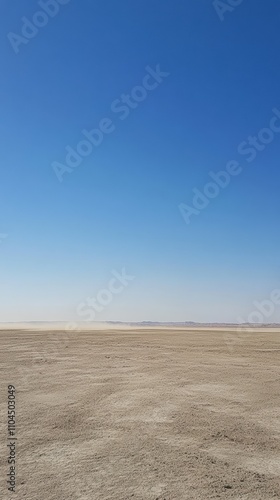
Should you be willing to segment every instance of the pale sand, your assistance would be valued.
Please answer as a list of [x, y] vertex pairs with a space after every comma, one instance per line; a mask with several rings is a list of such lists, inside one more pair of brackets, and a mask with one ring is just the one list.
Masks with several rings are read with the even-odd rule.
[[[243, 499], [251, 500], [280, 498], [280, 399], [279, 392], [280, 370], [280, 334], [278, 330], [254, 330], [252, 334], [210, 329], [142, 329], [122, 331], [118, 329], [65, 334], [61, 331], [36, 331], [18, 330], [0, 331], [1, 373], [0, 421], [1, 427], [0, 498], [27, 500], [141, 500]], [[17, 391], [17, 494], [9, 494], [6, 486], [7, 472], [7, 384], [15, 384]]]

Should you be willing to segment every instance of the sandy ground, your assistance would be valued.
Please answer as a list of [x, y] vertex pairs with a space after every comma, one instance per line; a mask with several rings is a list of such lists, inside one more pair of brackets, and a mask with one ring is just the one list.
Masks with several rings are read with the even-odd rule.
[[[244, 499], [251, 500], [280, 498], [280, 399], [279, 392], [280, 370], [280, 334], [277, 330], [238, 334], [233, 332], [201, 330], [147, 330], [82, 332], [66, 335], [62, 332], [22, 331], [0, 331], [1, 365], [0, 423], [1, 427], [0, 498], [27, 500], [132, 500]], [[8, 470], [7, 423], [7, 384], [16, 385], [17, 437], [17, 485], [15, 494], [8, 492], [6, 483]]]

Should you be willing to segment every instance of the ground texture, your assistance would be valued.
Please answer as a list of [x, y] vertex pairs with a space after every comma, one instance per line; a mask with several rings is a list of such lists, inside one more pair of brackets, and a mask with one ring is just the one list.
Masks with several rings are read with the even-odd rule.
[[[0, 416], [1, 429], [0, 498], [27, 500], [142, 500], [242, 499], [251, 500], [280, 498], [280, 334], [276, 331], [246, 333], [206, 330], [157, 330], [98, 331], [65, 334], [58, 331], [0, 331], [0, 373], [1, 383]], [[17, 432], [17, 485], [15, 494], [8, 492], [6, 483], [8, 469], [7, 424], [7, 384], [16, 386]]]

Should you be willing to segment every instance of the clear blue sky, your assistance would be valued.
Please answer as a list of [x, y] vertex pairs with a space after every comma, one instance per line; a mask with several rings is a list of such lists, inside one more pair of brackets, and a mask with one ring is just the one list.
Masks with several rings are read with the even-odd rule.
[[[69, 0], [32, 38], [19, 41], [17, 55], [7, 34], [11, 32], [21, 36], [24, 16], [31, 21], [40, 8], [35, 0], [5, 1], [1, 3], [0, 29], [1, 81], [1, 199], [0, 234], [8, 235], [0, 239], [1, 287], [1, 321], [42, 320], [79, 320], [77, 306], [107, 288], [114, 272], [124, 269], [135, 278], [97, 314], [95, 320], [235, 321], [240, 314], [246, 318], [254, 308], [253, 301], [267, 299], [273, 289], [280, 288], [279, 231], [280, 132], [249, 162], [237, 149], [239, 144], [269, 125], [275, 107], [280, 110], [279, 21], [279, 0], [245, 0], [221, 21], [210, 0], [134, 0]], [[224, 170], [230, 160], [237, 160], [243, 168], [209, 205], [186, 223], [178, 207], [182, 203], [191, 206], [194, 187], [201, 191], [210, 179], [209, 172]], [[65, 164], [66, 146], [76, 147], [84, 137], [81, 130], [97, 128], [104, 117], [110, 119], [114, 128], [81, 164], [59, 182], [52, 165], [56, 161]], [[162, 72], [170, 73], [122, 120], [122, 113], [111, 110], [112, 103], [142, 84], [148, 66], [154, 70], [159, 63]], [[268, 321], [280, 321], [279, 305]]]

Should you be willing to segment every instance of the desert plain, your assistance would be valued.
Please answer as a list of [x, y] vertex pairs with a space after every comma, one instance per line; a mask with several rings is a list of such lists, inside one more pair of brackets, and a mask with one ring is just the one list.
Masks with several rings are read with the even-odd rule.
[[[0, 499], [41, 500], [197, 500], [219, 499], [270, 500], [280, 497], [280, 334], [278, 329], [255, 329], [241, 333], [235, 329], [134, 328], [70, 332], [23, 329], [0, 330], [1, 364], [0, 422], [1, 426]], [[7, 485], [8, 463], [7, 400], [9, 383], [16, 387], [16, 493], [9, 491]]]

